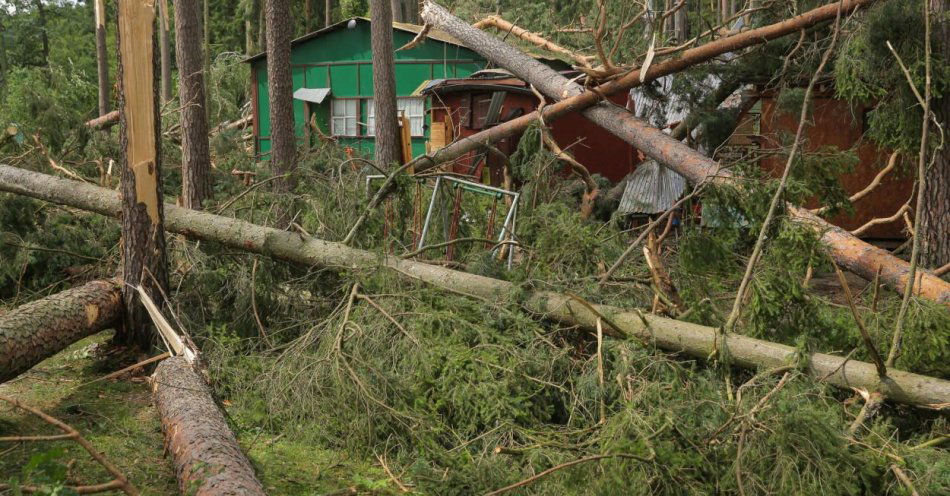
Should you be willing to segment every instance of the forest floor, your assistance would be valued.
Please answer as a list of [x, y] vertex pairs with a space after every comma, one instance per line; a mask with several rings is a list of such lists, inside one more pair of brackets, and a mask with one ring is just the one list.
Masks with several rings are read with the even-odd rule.
[[[164, 450], [160, 419], [145, 377], [141, 375], [125, 376], [118, 380], [91, 382], [127, 364], [132, 358], [107, 351], [111, 333], [106, 332], [81, 340], [12, 381], [0, 385], [0, 394], [11, 396], [73, 426], [127, 476], [143, 495], [169, 495], [177, 492], [174, 470]], [[224, 400], [235, 433], [264, 484], [272, 494], [295, 495], [333, 493], [350, 488], [370, 490], [375, 494], [389, 494], [397, 488], [377, 461], [352, 460], [344, 453], [325, 450], [278, 435], [267, 434], [254, 427], [253, 407]], [[69, 442], [47, 443], [29, 442], [0, 446], [0, 481], [8, 482], [12, 477], [36, 481], [59, 470], [67, 470], [68, 484], [92, 484], [108, 481], [110, 477], [78, 444]], [[0, 436], [18, 436], [59, 433], [37, 417], [4, 405], [0, 409]]]

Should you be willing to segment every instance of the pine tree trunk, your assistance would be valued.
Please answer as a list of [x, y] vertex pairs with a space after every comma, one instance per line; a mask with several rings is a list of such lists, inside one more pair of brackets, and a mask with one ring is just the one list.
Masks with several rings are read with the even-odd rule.
[[158, 56], [154, 41], [155, 9], [145, 0], [118, 0], [118, 38], [119, 47], [118, 76], [120, 84], [119, 102], [120, 122], [122, 217], [122, 273], [125, 314], [122, 327], [116, 335], [116, 342], [148, 349], [152, 346], [155, 334], [143, 306], [139, 304], [136, 291], [128, 286], [142, 286], [159, 307], [164, 306], [162, 293], [167, 287], [167, 268], [163, 222], [163, 197], [160, 171], [161, 165], [160, 142], [161, 136], [159, 104], [156, 88], [156, 71]]
[[169, 38], [168, 5], [168, 0], [158, 0], [159, 18], [158, 23], [160, 52], [161, 86], [161, 102], [168, 102], [172, 97], [172, 84], [171, 55]]
[[[938, 268], [950, 263], [950, 145], [945, 144], [941, 150], [937, 151], [937, 158], [929, 170], [924, 191], [925, 198], [922, 218], [918, 220], [917, 232], [921, 237], [920, 264], [926, 268]], [[935, 60], [950, 60], [950, 22], [946, 17], [949, 9], [946, 0], [931, 0], [932, 43]], [[931, 108], [939, 122], [943, 123], [944, 127], [950, 122], [950, 95], [946, 94], [932, 101]]]
[[110, 109], [110, 94], [109, 67], [106, 43], [106, 13], [105, 0], [94, 0], [95, 24], [97, 68], [98, 80], [98, 101], [99, 115], [103, 116], [109, 113]]
[[304, 0], [304, 33], [310, 33], [312, 29], [312, 19], [313, 15], [312, 6], [312, 0]]
[[[398, 22], [405, 22], [405, 17], [403, 11], [403, 4], [402, 0], [389, 0], [391, 15], [392, 20]], [[372, 17], [372, 10], [375, 6], [377, 2], [375, 0], [371, 0], [371, 19]]]
[[117, 282], [100, 280], [90, 282], [21, 306], [0, 316], [0, 383], [11, 379], [31, 368], [43, 360], [59, 352], [82, 338], [112, 327], [119, 322], [122, 312], [120, 292]]
[[675, 39], [677, 43], [683, 43], [689, 39], [688, 18], [689, 0], [685, 0], [683, 5], [675, 12], [673, 18]]
[[325, 15], [324, 23], [324, 27], [329, 27], [332, 23], [332, 0], [326, 0], [325, 3], [324, 17]]
[[373, 84], [375, 115], [375, 159], [377, 166], [385, 169], [399, 161], [400, 154], [399, 133], [397, 122], [397, 110], [395, 86], [392, 17], [390, 10], [391, 5], [388, 0], [371, 0], [371, 41], [373, 61]]
[[194, 369], [181, 355], [161, 361], [152, 378], [155, 403], [160, 415], [168, 452], [172, 455], [181, 494], [201, 496], [263, 496], [265, 492], [238, 443], [218, 405], [214, 402], [211, 390]]
[[179, 94], [181, 107], [182, 153], [182, 203], [186, 208], [201, 209], [203, 201], [209, 197], [211, 192], [209, 137], [209, 125], [207, 119], [203, 64], [204, 63], [202, 17], [199, 0], [175, 0], [176, 54], [179, 70]]
[[[308, 267], [385, 269], [413, 280], [454, 292], [462, 292], [490, 301], [507, 301], [516, 289], [512, 283], [397, 257], [382, 257], [377, 253], [227, 217], [166, 205], [167, 218], [166, 229], [199, 240], [212, 242]], [[769, 368], [786, 365], [802, 352], [793, 347], [735, 334], [723, 338], [718, 329], [606, 305], [592, 305], [596, 312], [577, 302], [576, 297], [548, 291], [530, 291], [521, 293], [520, 300], [526, 310], [540, 317], [595, 331], [602, 316], [610, 316], [604, 331], [608, 336], [644, 340], [661, 348], [703, 359], [714, 356], [713, 351], [728, 355], [733, 365], [751, 368]], [[852, 388], [877, 389], [892, 401], [920, 405], [950, 403], [950, 381], [889, 369], [887, 381], [881, 381], [873, 364], [822, 353], [808, 353], [801, 361], [804, 373], [851, 392]], [[113, 217], [120, 217], [122, 204], [109, 189], [0, 164], [0, 190], [75, 207]]]
[[[271, 165], [275, 174], [285, 174], [294, 172], [296, 168], [296, 153], [294, 127], [292, 85], [290, 61], [290, 44], [292, 33], [292, 23], [289, 0], [266, 0], [267, 73], [271, 129]], [[295, 179], [292, 174], [286, 178], [277, 182], [277, 190], [281, 192], [291, 192], [295, 185]]]
[[41, 0], [34, 0], [34, 4], [37, 11], [38, 21], [40, 30], [40, 34], [42, 46], [42, 54], [45, 67], [49, 68], [49, 61], [50, 49], [49, 36], [47, 30], [46, 10]]

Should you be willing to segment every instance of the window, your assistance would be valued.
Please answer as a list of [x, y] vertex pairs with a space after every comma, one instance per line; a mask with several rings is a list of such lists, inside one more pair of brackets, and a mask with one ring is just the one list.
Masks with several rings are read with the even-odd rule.
[[331, 134], [337, 136], [358, 136], [358, 128], [357, 124], [358, 120], [359, 103], [359, 99], [332, 99], [332, 105], [331, 128]]
[[[425, 111], [424, 100], [420, 98], [397, 98], [397, 112], [401, 110], [410, 122], [410, 130], [412, 136], [424, 136], [424, 123]], [[367, 99], [367, 120], [366, 124], [367, 128], [366, 135], [371, 136], [375, 135], [375, 120], [374, 99]]]

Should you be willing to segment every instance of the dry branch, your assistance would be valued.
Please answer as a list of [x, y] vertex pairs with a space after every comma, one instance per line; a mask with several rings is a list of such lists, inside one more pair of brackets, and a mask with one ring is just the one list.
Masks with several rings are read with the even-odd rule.
[[114, 110], [110, 112], [98, 117], [88, 120], [85, 124], [85, 126], [93, 129], [107, 129], [119, 122], [119, 110]]
[[[640, 78], [637, 70], [601, 87], [600, 91], [586, 91], [579, 85], [568, 80], [553, 70], [504, 43], [466, 24], [435, 3], [427, 1], [422, 15], [426, 21], [454, 36], [486, 58], [509, 70], [547, 95], [564, 101], [545, 107], [552, 110], [568, 101], [579, 104], [581, 97], [597, 100], [617, 86], [631, 87], [636, 85], [632, 78]], [[584, 116], [683, 176], [693, 184], [700, 184], [710, 178], [716, 183], [734, 185], [739, 183], [730, 172], [722, 169], [717, 162], [679, 142], [660, 130], [639, 119], [624, 109], [601, 103], [582, 111]], [[852, 236], [844, 230], [830, 224], [805, 209], [787, 204], [788, 215], [794, 220], [816, 230], [838, 264], [870, 280], [881, 266], [881, 280], [890, 287], [903, 291], [910, 282], [908, 264], [886, 251], [872, 246]], [[790, 25], [802, 26], [804, 17], [814, 23], [816, 19], [829, 19], [868, 4], [874, 0], [842, 0], [772, 26], [744, 32], [735, 36], [730, 51], [746, 46], [736, 41], [751, 36], [776, 36]], [[926, 273], [920, 285], [920, 296], [950, 306], [950, 284]], [[663, 65], [665, 72], [674, 64], [681, 69], [707, 59], [715, 42], [683, 53], [681, 57], [653, 64], [648, 73]], [[572, 111], [582, 110], [584, 106], [573, 106]]]
[[[682, 52], [679, 57], [668, 59], [651, 65], [647, 71], [634, 70], [608, 83], [598, 86], [591, 91], [567, 98], [544, 107], [543, 111], [535, 111], [454, 142], [440, 149], [432, 155], [422, 155], [405, 165], [419, 173], [423, 173], [443, 163], [455, 160], [470, 152], [505, 138], [518, 135], [540, 119], [547, 123], [569, 114], [586, 109], [603, 101], [605, 97], [625, 91], [657, 78], [677, 72], [712, 59], [723, 54], [759, 44], [794, 33], [833, 18], [837, 11], [836, 6], [825, 6], [784, 21], [722, 38], [698, 47]], [[366, 219], [370, 210], [377, 208], [381, 201], [392, 191], [393, 181], [388, 180], [379, 190], [355, 224], [346, 238], [351, 239]], [[847, 12], [872, 0], [852, 0], [842, 6], [843, 12]]]
[[13, 378], [29, 369], [41, 361], [59, 352], [78, 340], [111, 327], [117, 323], [121, 313], [121, 301], [117, 284], [108, 280], [97, 280], [21, 306], [0, 316], [0, 383]]
[[[0, 400], [35, 415], [45, 422], [58, 428], [65, 433], [61, 436], [34, 436], [32, 440], [62, 440], [69, 439], [74, 441], [87, 451], [94, 460], [113, 476], [113, 480], [107, 483], [91, 486], [76, 486], [69, 488], [80, 494], [89, 494], [119, 489], [127, 494], [135, 496], [139, 494], [137, 490], [128, 480], [120, 470], [100, 453], [73, 427], [39, 410], [22, 403], [16, 399], [0, 395]], [[32, 492], [29, 486], [20, 487], [28, 492]], [[5, 484], [0, 484], [0, 490], [6, 489]]]
[[582, 67], [590, 68], [590, 60], [595, 58], [583, 55], [568, 49], [548, 40], [537, 34], [526, 30], [496, 15], [491, 15], [475, 23], [473, 27], [477, 29], [484, 29], [490, 27], [494, 28], [504, 33], [513, 35], [516, 37], [547, 51], [564, 55], [570, 58]]
[[[186, 209], [172, 205], [165, 205], [165, 229], [195, 239], [215, 242], [234, 248], [306, 266], [318, 266], [342, 269], [372, 269], [381, 267], [446, 290], [470, 295], [490, 301], [500, 301], [508, 297], [514, 289], [512, 283], [395, 257], [380, 258], [379, 254], [286, 231], [260, 226], [244, 221]], [[733, 334], [722, 335], [714, 328], [640, 313], [606, 305], [584, 305], [570, 295], [536, 290], [525, 295], [524, 305], [527, 310], [542, 317], [595, 331], [597, 318], [611, 326], [604, 331], [609, 335], [640, 339], [654, 343], [659, 347], [706, 360], [714, 349], [727, 349], [733, 365], [751, 368], [785, 366], [801, 352], [793, 347]], [[889, 370], [887, 379], [881, 381], [873, 364], [820, 353], [812, 353], [803, 362], [808, 366], [803, 372], [839, 387], [879, 390], [893, 401], [924, 406], [950, 404], [950, 381], [894, 370]], [[115, 218], [121, 213], [121, 202], [111, 190], [0, 164], [0, 190], [83, 209]]]

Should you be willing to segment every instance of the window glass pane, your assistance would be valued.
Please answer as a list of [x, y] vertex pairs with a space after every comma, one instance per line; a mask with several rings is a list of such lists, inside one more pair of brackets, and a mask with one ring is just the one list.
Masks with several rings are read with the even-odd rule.
[[339, 136], [357, 136], [357, 125], [358, 107], [359, 101], [354, 99], [334, 99], [331, 106], [332, 110], [331, 121], [331, 134]]
[[374, 99], [367, 99], [367, 110], [366, 131], [365, 135], [371, 136], [375, 136], [375, 118]]

